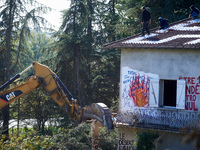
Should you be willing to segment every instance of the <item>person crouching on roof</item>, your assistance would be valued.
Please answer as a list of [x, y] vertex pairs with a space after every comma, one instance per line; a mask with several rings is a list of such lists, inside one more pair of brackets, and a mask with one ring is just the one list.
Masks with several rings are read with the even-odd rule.
[[168, 19], [163, 18], [165, 19], [161, 18], [163, 17], [159, 17], [158, 19], [160, 22], [160, 29], [164, 29], [169, 28], [169, 23]]
[[145, 7], [142, 7], [143, 12], [142, 13], [142, 20], [141, 24], [143, 25], [142, 28], [142, 36], [146, 35], [144, 33], [145, 29], [147, 33], [149, 36], [150, 34], [150, 32], [148, 27], [150, 23], [151, 25], [151, 15], [149, 11], [147, 11]]
[[189, 15], [189, 18], [195, 19], [199, 17], [199, 13], [200, 13], [198, 8], [193, 5], [190, 6], [191, 11]]

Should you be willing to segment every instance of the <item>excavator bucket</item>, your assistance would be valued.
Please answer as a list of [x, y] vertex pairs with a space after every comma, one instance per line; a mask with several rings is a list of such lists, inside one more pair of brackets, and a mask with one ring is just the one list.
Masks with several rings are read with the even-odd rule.
[[107, 130], [109, 130], [114, 129], [114, 128], [111, 115], [109, 108], [103, 103], [94, 103], [92, 104], [87, 107], [86, 106], [86, 110], [83, 115], [83, 121], [85, 120], [94, 119], [101, 123], [101, 124], [107, 128]]

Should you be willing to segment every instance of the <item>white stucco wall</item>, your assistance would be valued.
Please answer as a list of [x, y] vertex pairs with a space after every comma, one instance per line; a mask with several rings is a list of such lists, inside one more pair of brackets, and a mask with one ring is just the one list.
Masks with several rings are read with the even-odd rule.
[[[131, 104], [130, 108], [124, 109], [124, 97], [126, 97], [126, 101], [132, 103], [130, 98], [127, 93], [126, 88], [130, 88], [127, 82], [126, 84], [125, 78], [130, 78], [131, 76], [130, 72], [133, 71], [135, 75], [137, 71], [141, 78], [145, 76], [145, 80], [147, 80], [147, 76], [151, 78], [159, 77], [159, 79], [176, 80], [183, 78], [187, 81], [187, 85], [186, 102], [191, 103], [191, 109], [187, 108], [187, 110], [194, 111], [200, 111], [200, 74], [199, 70], [200, 66], [200, 51], [198, 50], [171, 49], [121, 49], [121, 64], [120, 87], [120, 111], [126, 111], [133, 108], [135, 104]], [[142, 71], [142, 76], [141, 74]], [[191, 97], [196, 97], [194, 98]]]
[[[149, 80], [156, 78], [167, 80], [175, 80], [184, 79], [187, 81], [186, 90], [186, 99], [185, 103], [190, 103], [191, 110], [189, 107], [182, 110], [173, 109], [169, 111], [179, 112], [179, 111], [184, 113], [191, 112], [193, 113], [200, 112], [200, 51], [198, 50], [160, 49], [121, 49], [121, 58], [120, 91], [120, 112], [134, 112], [134, 108], [139, 107], [133, 102], [133, 98], [130, 97], [130, 93], [139, 94], [135, 92], [137, 88], [144, 88], [140, 91], [137, 92], [142, 92], [148, 94], [145, 90], [146, 87], [148, 90], [147, 84], [149, 84]], [[181, 149], [194, 149], [192, 143], [186, 145], [182, 145], [183, 135], [179, 133], [174, 133], [166, 131], [161, 131], [152, 129], [153, 131], [158, 133], [160, 136], [158, 142], [154, 141], [157, 149], [168, 149], [172, 150]], [[124, 141], [138, 141], [133, 134], [135, 132], [135, 128], [128, 125], [123, 127], [119, 126], [119, 140], [118, 149], [122, 148], [126, 149], [130, 149], [131, 144], [127, 145], [128, 142], [121, 142]], [[145, 104], [141, 109], [147, 109], [152, 110]], [[133, 120], [133, 116], [129, 116], [129, 120]], [[141, 132], [146, 131], [143, 129], [137, 129]], [[195, 97], [195, 100], [189, 97]], [[160, 108], [161, 110], [166, 108]]]
[[167, 79], [176, 79], [181, 75], [187, 76], [191, 76], [200, 75], [199, 71], [200, 63], [200, 51], [196, 50], [178, 50], [172, 49], [174, 50], [164, 49], [122, 49], [121, 54], [121, 67], [125, 67], [127, 66], [136, 70], [157, 74], [159, 74], [160, 78]]

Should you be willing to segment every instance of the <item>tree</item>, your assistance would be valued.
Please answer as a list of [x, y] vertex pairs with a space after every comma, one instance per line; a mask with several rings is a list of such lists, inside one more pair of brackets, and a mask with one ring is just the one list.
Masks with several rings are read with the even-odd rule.
[[98, 102], [104, 102], [108, 106], [110, 107], [111, 106], [113, 101], [118, 100], [119, 94], [119, 88], [120, 64], [120, 50], [116, 49], [112, 49], [110, 50], [106, 50], [101, 52], [101, 59], [93, 65], [91, 69], [92, 71], [92, 75], [93, 77], [91, 87], [93, 89], [92, 91], [93, 99], [95, 99], [97, 103]]
[[[27, 42], [26, 49], [30, 51], [31, 53], [31, 60], [30, 62], [36, 61], [42, 63], [46, 61], [46, 62], [55, 61], [57, 53], [56, 52], [54, 49], [56, 44], [56, 40], [52, 36], [48, 36], [48, 34], [46, 33], [34, 31], [32, 31], [31, 34], [31, 36]], [[52, 64], [48, 64], [48, 66], [51, 68], [56, 66], [52, 65], [53, 64], [53, 62]]]
[[[81, 94], [81, 83], [80, 74], [81, 60], [83, 60], [83, 47], [87, 45], [84, 44], [84, 38], [87, 34], [87, 19], [88, 13], [86, 5], [86, 1], [82, 0], [76, 0], [71, 4], [71, 8], [68, 10], [64, 12], [63, 18], [63, 22], [61, 28], [62, 31], [63, 29], [66, 35], [62, 36], [60, 41], [60, 45], [64, 45], [63, 49], [57, 54], [59, 54], [63, 55], [62, 56], [58, 56], [62, 59], [61, 61], [63, 65], [63, 59], [65, 63], [66, 64], [70, 64], [70, 66], [63, 66], [66, 70], [71, 70], [67, 73], [69, 74], [70, 72], [71, 76], [71, 79], [74, 81], [70, 83], [73, 85], [73, 95], [77, 95], [77, 97], [79, 100], [80, 105], [83, 105], [83, 102]], [[66, 68], [71, 66], [74, 69], [69, 69]], [[62, 65], [59, 62], [59, 66], [61, 67]], [[64, 51], [66, 53], [63, 58]]]
[[[120, 50], [118, 49], [114, 49], [106, 50], [96, 47], [95, 52], [96, 59], [94, 59], [92, 65], [91, 64], [92, 75], [91, 86], [93, 98], [93, 102], [100, 102], [98, 101], [103, 102], [102, 101], [108, 105], [110, 107], [115, 100], [118, 99], [119, 91], [119, 82], [120, 60]], [[104, 34], [99, 34], [100, 39], [107, 39], [103, 41], [102, 42], [102, 43], [114, 41], [119, 38], [115, 28], [116, 25], [119, 20], [119, 16], [116, 12], [115, 5], [116, 5], [116, 1], [114, 0], [110, 0], [107, 5], [108, 6], [101, 6], [105, 9], [99, 14], [102, 14], [101, 19], [104, 20], [97, 25], [100, 27], [98, 32]], [[98, 41], [95, 38], [96, 44], [97, 45], [99, 45]]]
[[[36, 26], [39, 27], [39, 21], [43, 21], [45, 20], [40, 17], [35, 17], [35, 13], [39, 11], [48, 11], [43, 9], [45, 8], [40, 6], [40, 7], [36, 9], [31, 13], [27, 11], [26, 7], [29, 3], [29, 5], [38, 4], [37, 2], [33, 0], [29, 1], [25, 0], [6, 0], [4, 4], [4, 5], [1, 6], [1, 10], [0, 15], [3, 19], [2, 18], [1, 25], [2, 29], [5, 33], [5, 38], [4, 38], [6, 45], [6, 59], [5, 68], [6, 72], [5, 81], [8, 81], [10, 78], [11, 65], [11, 61], [13, 56], [12, 56], [11, 52], [15, 49], [14, 44], [15, 43], [13, 39], [17, 37], [17, 29], [21, 27], [20, 37], [19, 44], [19, 51], [20, 53], [24, 33], [25, 33], [25, 30], [28, 26], [28, 22], [30, 18], [33, 20], [34, 25], [38, 25]], [[8, 135], [8, 131], [9, 111], [9, 105], [8, 105], [3, 109], [4, 119], [3, 127], [5, 130], [4, 134]], [[26, 17], [23, 17], [24, 12], [28, 14]], [[17, 58], [16, 62], [18, 62], [18, 57], [15, 58]], [[21, 19], [21, 18], [23, 18], [23, 23]], [[15, 64], [14, 67], [16, 66]]]
[[[57, 66], [65, 68], [66, 69], [60, 69], [59, 73], [63, 81], [66, 82], [65, 78], [69, 76], [67, 81], [70, 88], [73, 92], [73, 95], [77, 96], [81, 105], [89, 104], [93, 102], [97, 102], [98, 100], [94, 94], [96, 90], [94, 88], [99, 88], [98, 85], [94, 86], [93, 83], [93, 79], [96, 78], [97, 74], [91, 73], [96, 70], [95, 66], [100, 64], [96, 63], [106, 59], [102, 59], [101, 46], [105, 41], [107, 33], [111, 38], [112, 40], [116, 38], [112, 32], [112, 31], [108, 33], [105, 29], [104, 22], [101, 22], [105, 16], [104, 14], [108, 8], [106, 5], [105, 1], [96, 1], [88, 0], [86, 1], [82, 0], [78, 0], [73, 2], [70, 9], [64, 12], [63, 17], [64, 15], [63, 22], [60, 29], [66, 33], [60, 35], [59, 47], [63, 48], [59, 50], [58, 54], [61, 59]], [[73, 89], [70, 85], [69, 79], [73, 79]], [[67, 64], [67, 66], [63, 66], [63, 64]], [[105, 96], [103, 99], [106, 100]], [[112, 4], [112, 9], [114, 6]], [[112, 22], [107, 22], [108, 24]], [[102, 94], [101, 92], [97, 94]], [[112, 34], [113, 37], [110, 36]], [[72, 68], [76, 70], [72, 70]]]
[[22, 120], [29, 118], [34, 119], [38, 122], [34, 123], [33, 121], [31, 125], [34, 125], [35, 129], [40, 132], [40, 133], [45, 134], [45, 123], [46, 121], [51, 119], [52, 118], [59, 118], [59, 114], [60, 114], [62, 110], [57, 105], [51, 98], [44, 94], [44, 92], [42, 88], [38, 88], [21, 98], [20, 115]]

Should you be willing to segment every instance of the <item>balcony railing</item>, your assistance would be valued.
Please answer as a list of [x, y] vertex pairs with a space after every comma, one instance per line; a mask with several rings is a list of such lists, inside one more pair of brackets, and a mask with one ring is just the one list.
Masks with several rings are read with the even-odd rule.
[[192, 112], [181, 110], [173, 110], [155, 109], [136, 109], [132, 112], [120, 113], [117, 114], [116, 118], [116, 122], [119, 124], [124, 124], [126, 125], [139, 127], [153, 129], [166, 130], [170, 131], [174, 131], [178, 132], [182, 129], [186, 128], [188, 129], [192, 129], [198, 126], [199, 124], [200, 113], [198, 112]]

